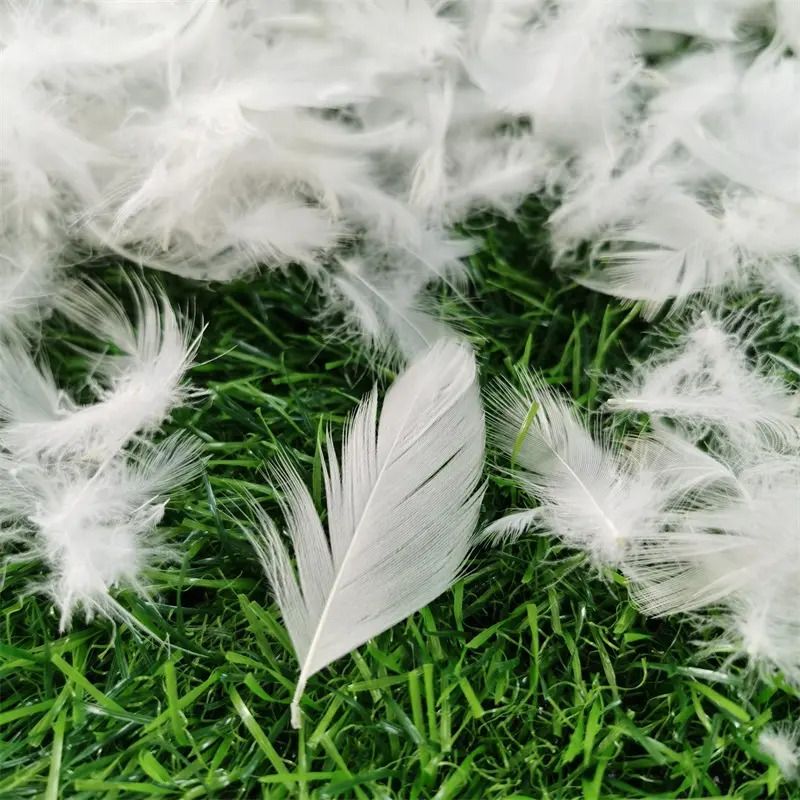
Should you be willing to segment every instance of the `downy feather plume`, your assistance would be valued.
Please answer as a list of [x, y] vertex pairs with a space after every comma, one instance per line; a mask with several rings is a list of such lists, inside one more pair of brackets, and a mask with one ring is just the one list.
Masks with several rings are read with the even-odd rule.
[[699, 292], [709, 295], [731, 288], [742, 282], [742, 255], [724, 228], [722, 221], [694, 198], [677, 191], [660, 197], [647, 199], [634, 210], [632, 219], [608, 228], [599, 236], [593, 251], [593, 264], [602, 267], [576, 279], [583, 286], [628, 300], [644, 301], [647, 316], [651, 316], [661, 308], [666, 300], [673, 299], [680, 305]]
[[[667, 303], [684, 304], [693, 296], [734, 293], [760, 286], [783, 297], [793, 314], [800, 307], [796, 260], [800, 211], [797, 181], [800, 122], [795, 101], [800, 83], [797, 54], [786, 51], [787, 35], [793, 24], [780, 8], [770, 14], [771, 3], [726, 1], [680, 4], [645, 1], [626, 5], [623, 24], [711, 39], [714, 45], [676, 50], [668, 45], [656, 63], [630, 83], [639, 101], [623, 124], [607, 136], [604, 148], [584, 148], [564, 172], [558, 186], [564, 204], [552, 214], [553, 242], [560, 266], [568, 266], [578, 243], [593, 242], [593, 270], [577, 279], [588, 287], [629, 300], [643, 300], [650, 315]], [[747, 27], [777, 26], [772, 44], [761, 52], [733, 46], [729, 42], [747, 36]]]
[[622, 556], [632, 531], [648, 510], [649, 498], [645, 496], [642, 503], [627, 491], [630, 476], [621, 454], [608, 440], [595, 440], [567, 401], [559, 397], [540, 376], [529, 372], [519, 372], [520, 390], [505, 381], [495, 385], [487, 400], [490, 440], [511, 459], [512, 474], [524, 492], [539, 504], [534, 509], [513, 514], [492, 524], [485, 533], [496, 540], [515, 537], [531, 528], [553, 533], [570, 546], [584, 548], [597, 564], [616, 564]]
[[792, 683], [800, 683], [800, 628], [795, 611], [797, 582], [800, 578], [800, 506], [796, 497], [800, 468], [796, 450], [790, 457], [772, 452], [767, 445], [756, 450], [751, 442], [746, 453], [740, 453], [738, 464], [728, 451], [722, 458], [734, 475], [725, 485], [697, 493], [690, 505], [665, 519], [661, 534], [641, 543], [629, 556], [624, 568], [635, 600], [646, 613], [658, 615], [705, 610], [717, 611], [702, 620], [721, 630], [718, 643], [766, 672], [778, 670]]
[[728, 474], [715, 462], [681, 438], [662, 428], [648, 437], [619, 443], [598, 428], [593, 436], [571, 403], [558, 395], [538, 374], [520, 371], [518, 377], [521, 389], [505, 381], [494, 385], [488, 399], [490, 442], [511, 459], [510, 474], [526, 495], [537, 504], [535, 508], [514, 513], [489, 525], [484, 534], [496, 540], [512, 539], [531, 529], [557, 536], [564, 544], [586, 551], [595, 565], [621, 567], [637, 543], [657, 535], [667, 510], [677, 508], [702, 486], [725, 480]]
[[736, 41], [741, 34], [741, 24], [752, 14], [758, 11], [758, 6], [766, 4], [761, 0], [705, 0], [701, 2], [676, 4], [670, 0], [638, 0], [627, 10], [625, 22], [628, 26], [648, 30], [682, 34], [718, 42]]
[[331, 277], [327, 292], [332, 300], [332, 312], [344, 312], [344, 333], [355, 334], [379, 357], [381, 353], [398, 354], [403, 359], [409, 360], [426, 351], [440, 338], [452, 338], [453, 330], [437, 316], [434, 309], [422, 301], [424, 287], [437, 279], [450, 286], [454, 294], [459, 294], [465, 282], [466, 271], [460, 259], [473, 251], [475, 244], [467, 240], [442, 240], [437, 247], [429, 244], [424, 262], [422, 253], [411, 251], [386, 255], [379, 252], [356, 254], [340, 260], [340, 269]]
[[113, 589], [125, 586], [144, 593], [141, 572], [153, 559], [167, 555], [154, 533], [170, 492], [196, 476], [202, 465], [198, 441], [180, 434], [156, 444], [151, 441], [173, 409], [195, 394], [183, 381], [197, 345], [187, 322], [179, 318], [160, 293], [154, 294], [140, 281], [130, 281], [135, 315], [129, 320], [119, 302], [97, 285], [74, 284], [62, 299], [61, 310], [114, 349], [92, 357], [92, 370], [86, 382], [96, 398], [93, 403], [79, 404], [60, 386], [44, 360], [37, 363], [19, 336], [8, 339], [0, 349], [0, 526], [3, 538], [20, 541], [26, 550], [14, 558], [41, 558], [50, 573], [38, 586], [49, 594], [61, 612], [61, 630], [67, 628], [75, 611], [82, 608], [88, 619], [97, 613], [132, 620], [110, 595]]
[[141, 572], [156, 559], [163, 560], [171, 554], [154, 533], [163, 515], [169, 493], [196, 478], [202, 465], [198, 440], [177, 434], [156, 445], [142, 445], [108, 460], [99, 466], [75, 459], [62, 459], [57, 462], [28, 461], [0, 463], [0, 519], [10, 524], [11, 536], [28, 545], [28, 551], [19, 557], [42, 559], [50, 574], [34, 587], [47, 593], [60, 610], [60, 629], [65, 631], [78, 608], [90, 619], [98, 614], [135, 622], [111, 596], [113, 590], [125, 587], [146, 595]]
[[797, 781], [800, 777], [800, 725], [796, 722], [783, 722], [766, 727], [760, 734], [758, 740], [759, 750], [777, 765], [784, 778], [788, 781]]
[[638, 412], [674, 420], [676, 424], [700, 437], [709, 428], [721, 429], [730, 440], [740, 443], [762, 435], [797, 437], [800, 397], [789, 389], [774, 369], [769, 370], [763, 364], [759, 370], [750, 361], [747, 354], [752, 350], [752, 336], [735, 327], [734, 321], [721, 322], [705, 311], [683, 330], [675, 346], [661, 350], [631, 370], [628, 378], [615, 388], [606, 406], [616, 412]]
[[146, 437], [158, 430], [174, 408], [186, 402], [194, 392], [183, 381], [199, 342], [199, 337], [192, 338], [190, 326], [176, 314], [161, 291], [153, 293], [139, 280], [131, 278], [128, 282], [133, 297], [134, 317], [129, 319], [120, 302], [106, 290], [88, 283], [74, 284], [59, 302], [62, 312], [116, 351], [92, 356], [92, 370], [88, 382], [94, 396], [94, 402], [84, 405], [76, 403], [67, 392], [59, 389], [46, 366], [38, 367], [23, 346], [9, 346], [0, 353], [0, 444], [21, 458], [43, 455], [74, 455], [99, 461], [117, 452], [137, 435]]
[[29, 332], [39, 320], [43, 307], [54, 291], [54, 287], [57, 282], [55, 274], [55, 254], [44, 243], [11, 235], [4, 239], [0, 233], [0, 336], [20, 330]]
[[484, 447], [484, 425], [473, 353], [464, 345], [445, 339], [412, 362], [387, 391], [379, 417], [376, 390], [363, 400], [348, 423], [339, 457], [329, 435], [324, 473], [328, 524], [327, 536], [310, 494], [292, 465], [282, 460], [275, 477], [283, 495], [281, 504], [297, 567], [297, 574], [275, 523], [260, 514], [261, 530], [253, 539], [296, 651], [301, 670], [292, 702], [292, 725], [300, 727], [300, 702], [308, 679], [318, 671], [426, 605], [451, 585], [462, 569], [474, 536], [483, 491], [480, 484]]

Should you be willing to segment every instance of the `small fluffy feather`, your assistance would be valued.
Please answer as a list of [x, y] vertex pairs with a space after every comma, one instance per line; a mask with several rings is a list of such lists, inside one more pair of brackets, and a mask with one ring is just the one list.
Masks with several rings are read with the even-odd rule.
[[639, 544], [657, 536], [668, 515], [681, 507], [703, 487], [713, 486], [730, 478], [721, 466], [680, 436], [660, 427], [652, 435], [619, 443], [599, 428], [593, 436], [571, 403], [557, 394], [539, 375], [523, 371], [518, 373], [519, 389], [504, 381], [494, 385], [488, 399], [490, 441], [511, 459], [510, 474], [523, 491], [538, 504], [533, 510], [514, 513], [489, 525], [484, 534], [496, 540], [511, 539], [530, 529], [557, 535], [566, 545], [585, 550], [595, 565], [621, 567]]
[[775, 762], [786, 781], [797, 781], [800, 776], [800, 726], [796, 723], [780, 723], [766, 728], [759, 734], [758, 743], [761, 752]]
[[511, 458], [514, 477], [526, 494], [538, 502], [538, 507], [530, 512], [494, 522], [485, 533], [496, 539], [517, 535], [525, 529], [533, 527], [553, 533], [568, 545], [585, 549], [597, 564], [618, 564], [630, 539], [652, 510], [648, 492], [635, 492], [630, 468], [623, 455], [607, 438], [594, 439], [569, 403], [560, 397], [536, 374], [525, 372], [520, 374], [521, 390], [507, 383], [498, 384], [489, 396], [490, 436], [497, 446]]
[[736, 331], [730, 321], [726, 325], [707, 313], [703, 313], [681, 333], [675, 347], [659, 350], [647, 360], [632, 369], [628, 378], [616, 388], [607, 403], [608, 408], [616, 412], [640, 412], [656, 417], [669, 417], [686, 429], [702, 432], [703, 426], [721, 429], [730, 440], [741, 443], [763, 435], [797, 437], [799, 423], [800, 396], [788, 388], [775, 369], [756, 369], [748, 359], [752, 337]]
[[329, 435], [327, 442], [327, 462], [324, 466], [328, 525], [327, 536], [310, 494], [289, 462], [282, 462], [276, 476], [283, 495], [282, 508], [297, 565], [296, 575], [280, 533], [270, 519], [260, 513], [261, 531], [253, 539], [298, 656], [300, 673], [292, 704], [292, 725], [300, 727], [300, 701], [308, 679], [318, 671], [421, 608], [444, 591], [456, 580], [473, 540], [483, 491], [479, 486], [483, 462], [484, 426], [473, 353], [464, 345], [444, 339], [408, 367], [389, 388], [378, 419], [376, 391], [363, 400], [348, 423], [339, 458]]
[[800, 428], [796, 415], [797, 398], [775, 373], [759, 373], [749, 364], [733, 320], [717, 322], [705, 314], [685, 333], [676, 354], [665, 353], [639, 367], [627, 393], [608, 404], [614, 408], [650, 414], [651, 432], [619, 440], [609, 430], [592, 438], [576, 410], [536, 376], [521, 375], [522, 391], [504, 384], [494, 390], [488, 409], [491, 439], [511, 458], [511, 476], [536, 505], [532, 510], [517, 512], [492, 524], [486, 533], [501, 538], [534, 529], [557, 536], [567, 545], [583, 549], [595, 565], [612, 565], [626, 576], [632, 597], [645, 613], [656, 615], [687, 613], [705, 629], [716, 628], [717, 640], [706, 638], [706, 646], [743, 660], [765, 674], [781, 673], [792, 685], [800, 685], [800, 626], [796, 612], [800, 567], [800, 518], [797, 490], [800, 480]]
[[9, 346], [0, 352], [0, 443], [20, 458], [42, 455], [74, 455], [98, 461], [116, 453], [137, 434], [146, 437], [159, 429], [173, 408], [187, 401], [192, 393], [183, 380], [200, 340], [191, 338], [190, 326], [178, 317], [161, 291], [153, 293], [140, 281], [131, 278], [129, 282], [135, 310], [133, 319], [129, 319], [119, 301], [98, 285], [76, 284], [60, 299], [61, 311], [116, 351], [93, 357], [92, 372], [88, 381], [94, 396], [92, 404], [79, 405], [64, 391], [58, 389], [52, 375], [45, 366], [38, 368], [23, 347]]
[[199, 340], [191, 338], [189, 325], [178, 317], [161, 293], [152, 293], [141, 281], [129, 281], [136, 315], [129, 320], [119, 301], [97, 285], [74, 284], [61, 301], [61, 310], [115, 350], [94, 357], [88, 382], [96, 401], [80, 406], [59, 385], [44, 361], [37, 364], [21, 338], [11, 338], [0, 351], [0, 521], [3, 537], [21, 541], [27, 548], [18, 558], [41, 558], [50, 573], [40, 584], [61, 611], [60, 629], [68, 628], [73, 614], [80, 609], [89, 618], [98, 613], [132, 620], [110, 595], [114, 589], [125, 586], [144, 593], [141, 573], [145, 566], [165, 553], [154, 534], [170, 492], [195, 477], [202, 466], [199, 443], [190, 437], [177, 434], [156, 445], [151, 441], [173, 409], [194, 395], [183, 379]]
[[0, 471], [0, 490], [3, 496], [1, 513], [29, 532], [23, 537], [17, 530], [17, 536], [29, 542], [28, 557], [40, 558], [51, 572], [41, 585], [60, 610], [60, 629], [66, 630], [75, 611], [80, 608], [88, 619], [98, 614], [111, 617], [126, 617], [125, 612], [111, 596], [112, 590], [125, 587], [146, 595], [141, 576], [142, 570], [157, 557], [163, 559], [168, 552], [159, 545], [154, 532], [163, 515], [169, 492], [197, 477], [201, 464], [199, 442], [177, 434], [158, 445], [143, 446], [109, 460], [99, 467], [86, 462], [60, 460], [56, 464], [31, 461], [19, 463]]

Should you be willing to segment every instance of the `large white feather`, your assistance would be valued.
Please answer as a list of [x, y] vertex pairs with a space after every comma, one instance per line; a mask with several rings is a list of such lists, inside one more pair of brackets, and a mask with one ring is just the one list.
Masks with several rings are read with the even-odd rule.
[[256, 539], [260, 556], [300, 662], [300, 673], [292, 704], [292, 724], [300, 726], [299, 702], [309, 678], [327, 665], [426, 605], [449, 587], [459, 574], [473, 539], [483, 491], [479, 486], [484, 450], [484, 425], [473, 354], [467, 347], [450, 340], [437, 343], [429, 352], [415, 360], [389, 388], [378, 420], [376, 391], [362, 401], [346, 428], [340, 460], [329, 437], [325, 478], [328, 518], [327, 537], [309, 494], [293, 467], [284, 462], [278, 469], [277, 481], [282, 490], [285, 522], [297, 565], [297, 576], [275, 525], [264, 516], [260, 538]]

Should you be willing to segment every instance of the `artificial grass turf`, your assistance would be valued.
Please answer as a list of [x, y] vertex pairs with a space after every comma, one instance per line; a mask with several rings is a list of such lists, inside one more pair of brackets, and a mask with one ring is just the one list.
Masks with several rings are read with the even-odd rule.
[[[289, 704], [297, 671], [296, 660], [251, 548], [236, 523], [237, 501], [247, 490], [273, 513], [277, 504], [260, 474], [279, 447], [290, 451], [321, 504], [320, 442], [327, 425], [338, 435], [346, 416], [375, 377], [362, 347], [330, 336], [331, 326], [316, 321], [314, 288], [298, 276], [274, 275], [212, 291], [168, 278], [172, 300], [195, 299], [197, 314], [208, 323], [193, 380], [209, 394], [173, 419], [170, 428], [189, 428], [204, 440], [209, 459], [206, 478], [172, 501], [164, 530], [177, 559], [151, 573], [152, 602], [122, 592], [118, 598], [163, 644], [124, 625], [76, 619], [72, 631], [60, 636], [49, 599], [23, 593], [42, 571], [39, 564], [8, 564], [2, 589], [2, 637], [0, 647], [0, 798], [110, 798], [536, 798], [602, 800], [614, 798], [797, 798], [755, 746], [758, 734], [769, 720], [792, 718], [798, 696], [779, 680], [760, 682], [719, 654], [702, 657], [693, 643], [695, 630], [677, 620], [645, 620], [629, 604], [621, 576], [596, 574], [580, 555], [556, 547], [548, 537], [528, 536], [516, 545], [475, 551], [466, 577], [433, 604], [311, 679], [304, 699], [305, 727], [298, 733], [289, 726]], [[536, 366], [591, 408], [602, 401], [601, 371], [621, 367], [648, 348], [647, 324], [614, 301], [559, 281], [551, 272], [539, 212], [525, 211], [517, 222], [486, 221], [474, 231], [485, 240], [474, 260], [475, 283], [468, 303], [443, 296], [446, 311], [477, 345], [484, 383], [522, 363]], [[74, 348], [87, 343], [55, 318], [46, 325], [45, 347], [58, 375], [79, 387], [86, 361]], [[488, 522], [521, 501], [504, 477], [492, 476], [483, 513]], [[110, 283], [118, 279], [117, 266], [101, 272]]]

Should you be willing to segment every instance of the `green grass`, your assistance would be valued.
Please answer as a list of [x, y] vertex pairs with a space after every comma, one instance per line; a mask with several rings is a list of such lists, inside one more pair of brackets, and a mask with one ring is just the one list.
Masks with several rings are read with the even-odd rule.
[[[610, 800], [614, 798], [797, 798], [754, 745], [766, 722], [795, 715], [797, 695], [780, 682], [761, 682], [719, 658], [698, 656], [693, 628], [679, 620], [646, 620], [631, 607], [620, 575], [597, 575], [580, 556], [533, 535], [512, 546], [475, 552], [467, 577], [432, 605], [312, 678], [303, 702], [305, 728], [296, 733], [288, 722], [297, 663], [252, 551], [230, 516], [234, 499], [248, 489], [272, 512], [275, 501], [260, 475], [279, 447], [292, 452], [320, 502], [320, 440], [327, 425], [336, 431], [374, 376], [359, 344], [330, 338], [331, 327], [315, 320], [315, 291], [299, 277], [275, 275], [211, 292], [169, 279], [169, 291], [176, 302], [192, 297], [207, 327], [194, 379], [209, 395], [177, 416], [170, 427], [188, 427], [204, 440], [209, 459], [206, 479], [173, 501], [164, 533], [180, 557], [151, 574], [152, 602], [122, 592], [118, 599], [154, 637], [105, 621], [76, 621], [71, 633], [58, 635], [58, 618], [47, 599], [24, 593], [42, 569], [37, 563], [8, 565], [2, 587], [0, 649], [0, 799], [15, 798], [377, 798]], [[517, 222], [481, 226], [485, 247], [474, 259], [475, 285], [470, 306], [443, 297], [448, 312], [478, 345], [484, 380], [510, 373], [518, 363], [539, 367], [591, 409], [602, 401], [600, 375], [647, 349], [646, 324], [615, 302], [561, 282], [551, 273], [539, 215], [532, 212]], [[82, 359], [72, 346], [82, 340], [52, 319], [46, 327], [46, 347], [61, 378], [80, 389]], [[491, 480], [484, 513], [488, 521], [520, 502], [514, 489], [497, 477]]]

